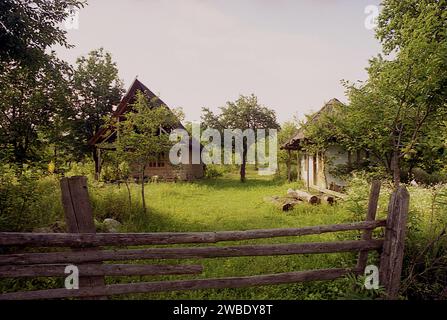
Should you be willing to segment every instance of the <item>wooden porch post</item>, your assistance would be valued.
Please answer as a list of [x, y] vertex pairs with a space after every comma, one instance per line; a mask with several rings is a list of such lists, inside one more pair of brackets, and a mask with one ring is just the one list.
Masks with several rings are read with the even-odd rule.
[[306, 154], [306, 160], [307, 176], [307, 190], [310, 191], [310, 159], [309, 154]]
[[288, 182], [291, 182], [291, 150], [289, 149], [287, 149], [288, 154], [287, 165], [287, 174]]
[[297, 181], [300, 181], [301, 179], [301, 155], [299, 149], [297, 152]]

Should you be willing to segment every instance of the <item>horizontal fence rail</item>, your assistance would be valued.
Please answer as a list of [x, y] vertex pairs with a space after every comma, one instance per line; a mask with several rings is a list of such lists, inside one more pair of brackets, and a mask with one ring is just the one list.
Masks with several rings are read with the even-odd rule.
[[[381, 183], [373, 181], [366, 222], [284, 229], [264, 229], [260, 230], [176, 233], [171, 232], [134, 234], [96, 234], [91, 206], [88, 198], [87, 181], [85, 177], [64, 178], [61, 182], [62, 198], [69, 233], [0, 233], [0, 247], [7, 249], [0, 256], [0, 278], [57, 277], [65, 276], [66, 265], [76, 265], [79, 269], [79, 290], [55, 289], [0, 294], [0, 300], [73, 298], [89, 299], [96, 298], [104, 299], [111, 295], [206, 289], [235, 288], [313, 281], [334, 280], [351, 274], [358, 275], [363, 274], [370, 251], [379, 251], [381, 255], [380, 279], [386, 290], [387, 299], [397, 298], [400, 279], [409, 199], [409, 195], [405, 187], [400, 187], [391, 197], [387, 220], [375, 220]], [[201, 275], [204, 269], [201, 264], [162, 264], [167, 260], [294, 255], [303, 254], [327, 254], [353, 252], [358, 252], [357, 265], [351, 269], [338, 268], [260, 275], [204, 279], [147, 282], [105, 285], [105, 276], [113, 276]], [[315, 235], [356, 230], [361, 232], [361, 240], [287, 243], [278, 244], [210, 245], [222, 242]], [[384, 228], [385, 239], [373, 239], [373, 231], [377, 228]], [[17, 252], [29, 248], [40, 248], [38, 252]], [[163, 260], [144, 264], [140, 260]], [[124, 248], [128, 246], [146, 246], [142, 248]], [[109, 264], [116, 261], [128, 264]], [[172, 246], [190, 244], [191, 246]], [[200, 247], [193, 244], [205, 244]], [[153, 245], [161, 247], [148, 247]]]
[[[199, 265], [146, 265], [124, 264], [104, 264], [102, 265], [78, 265], [79, 273], [84, 276], [142, 276], [165, 275], [176, 275], [199, 274], [203, 273], [203, 266]], [[66, 265], [46, 265], [24, 265], [0, 266], [0, 278], [5, 278], [14, 277], [18, 278], [23, 277], [66, 277], [65, 269]]]
[[141, 283], [107, 285], [103, 287], [81, 288], [78, 290], [55, 289], [25, 292], [9, 293], [0, 295], [0, 300], [28, 300], [47, 299], [70, 298], [84, 298], [109, 295], [117, 295], [137, 293], [151, 293], [171, 291], [178, 291], [208, 289], [233, 288], [238, 288], [258, 286], [283, 284], [300, 282], [334, 280], [350, 274], [359, 274], [359, 271], [354, 269], [325, 269], [309, 271], [294, 272], [266, 275], [212, 279], [168, 281]]
[[250, 240], [283, 237], [313, 235], [328, 233], [361, 230], [371, 230], [380, 227], [386, 226], [386, 220], [379, 220], [354, 223], [334, 225], [318, 226], [290, 229], [273, 229], [240, 231], [204, 232], [182, 233], [157, 233], [129, 234], [89, 234], [85, 233], [77, 234], [58, 234], [54, 233], [50, 234], [28, 233], [0, 233], [0, 246], [54, 247], [78, 247], [101, 246], [127, 246], [150, 245], [176, 244], [215, 243], [227, 241], [233, 241]]
[[253, 245], [222, 247], [204, 247], [182, 248], [159, 248], [120, 250], [90, 251], [68, 252], [34, 253], [28, 253], [5, 255], [0, 256], [0, 265], [18, 265], [58, 263], [79, 263], [128, 260], [165, 259], [180, 259], [205, 258], [255, 256], [269, 256], [303, 254], [315, 254], [345, 252], [382, 249], [383, 244], [383, 240], [376, 240], [364, 241], [361, 240], [357, 241], [350, 241], [306, 243], [267, 245]]

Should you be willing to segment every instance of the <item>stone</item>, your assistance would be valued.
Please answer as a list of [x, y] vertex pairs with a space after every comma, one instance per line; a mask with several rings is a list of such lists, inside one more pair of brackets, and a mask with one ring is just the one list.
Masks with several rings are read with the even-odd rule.
[[118, 232], [118, 231], [122, 225], [121, 223], [114, 219], [112, 219], [108, 218], [103, 221], [103, 225], [107, 231], [107, 232], [111, 233], [115, 233]]

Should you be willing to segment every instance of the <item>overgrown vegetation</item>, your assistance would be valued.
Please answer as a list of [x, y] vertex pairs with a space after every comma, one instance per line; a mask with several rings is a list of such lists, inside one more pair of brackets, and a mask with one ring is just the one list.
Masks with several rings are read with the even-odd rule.
[[[145, 195], [149, 200], [147, 213], [144, 213], [139, 195], [141, 191], [137, 184], [129, 184], [133, 202], [128, 202], [128, 193], [124, 184], [98, 183], [93, 180], [94, 164], [75, 166], [67, 175], [90, 174], [89, 187], [95, 218], [101, 232], [101, 222], [108, 217], [122, 222], [122, 232], [163, 232], [241, 230], [267, 228], [288, 228], [360, 221], [364, 218], [370, 184], [362, 177], [356, 177], [351, 181], [347, 200], [334, 206], [324, 205], [319, 206], [299, 205], [291, 213], [284, 214], [263, 200], [264, 196], [281, 195], [289, 188], [301, 188], [301, 184], [297, 182], [287, 183], [286, 178], [260, 177], [251, 166], [246, 184], [240, 184], [238, 170], [222, 173], [222, 177], [190, 183], [168, 183], [146, 184]], [[447, 186], [441, 185], [431, 189], [409, 187], [412, 199], [403, 280], [402, 298], [415, 299], [439, 299], [447, 285], [446, 272], [446, 238], [441, 226], [447, 226]], [[63, 214], [60, 202], [58, 176], [39, 173], [23, 173], [19, 178], [3, 167], [2, 181], [9, 191], [0, 200], [0, 231], [31, 231], [37, 228], [63, 228]], [[129, 296], [128, 298], [172, 299], [375, 299], [380, 293], [363, 289], [361, 279], [348, 278], [335, 281], [262, 287], [255, 289], [238, 289], [210, 290]], [[356, 253], [348, 254], [307, 255], [280, 257], [257, 257], [193, 260], [180, 262], [203, 263], [206, 272], [199, 277], [220, 277], [272, 273], [334, 267], [350, 267], [356, 263]], [[297, 238], [272, 239], [235, 242], [231, 244], [266, 243], [277, 243], [357, 239], [360, 235], [359, 231], [345, 233], [320, 235]], [[0, 282], [3, 291], [20, 288], [53, 287], [61, 284], [53, 281], [9, 281]], [[379, 218], [385, 218], [388, 201], [392, 187], [391, 183], [383, 187], [379, 204]], [[147, 281], [198, 277], [164, 277], [142, 277]], [[109, 283], [128, 282], [129, 278], [109, 278]], [[375, 263], [378, 256], [372, 256], [370, 262]], [[375, 235], [381, 236], [379, 229]]]

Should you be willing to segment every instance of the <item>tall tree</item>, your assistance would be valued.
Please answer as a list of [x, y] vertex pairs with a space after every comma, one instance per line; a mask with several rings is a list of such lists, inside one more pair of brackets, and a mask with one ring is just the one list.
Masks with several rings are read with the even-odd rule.
[[119, 133], [119, 137], [116, 142], [115, 145], [119, 159], [126, 159], [130, 167], [139, 172], [141, 185], [141, 193], [144, 212], [146, 212], [145, 189], [145, 171], [150, 162], [157, 162], [163, 154], [168, 154], [172, 145], [167, 132], [176, 125], [179, 121], [175, 113], [166, 106], [159, 103], [159, 99], [155, 99], [151, 102], [141, 91], [137, 91], [135, 103], [132, 106], [132, 111], [126, 114], [125, 120], [120, 120], [116, 125]]
[[[257, 97], [253, 95], [247, 96], [241, 95], [235, 102], [227, 102], [226, 106], [220, 108], [221, 113], [216, 116], [213, 112], [206, 108], [203, 109], [202, 122], [208, 127], [220, 130], [225, 129], [241, 130], [244, 131], [247, 129], [279, 129], [280, 127], [277, 121], [275, 111], [259, 104]], [[251, 147], [247, 138], [243, 136], [242, 158], [242, 162], [240, 168], [240, 176], [241, 182], [245, 182], [246, 180], [247, 151]]]
[[63, 71], [60, 64], [47, 61], [30, 66], [11, 63], [1, 63], [7, 65], [0, 74], [0, 144], [5, 148], [11, 147], [12, 152], [6, 160], [18, 163], [22, 163], [39, 160], [42, 141], [42, 137], [50, 135], [50, 131], [55, 127], [55, 118], [66, 111], [69, 105], [71, 95], [68, 81], [64, 75], [67, 70]]
[[0, 61], [14, 61], [21, 64], [32, 65], [41, 60], [46, 54], [45, 50], [54, 45], [61, 45], [69, 48], [66, 38], [66, 31], [61, 28], [61, 24], [69, 15], [69, 9], [81, 9], [86, 3], [86, 1], [80, 0], [2, 0], [0, 3]]
[[70, 68], [67, 64], [59, 60], [49, 49], [53, 45], [69, 46], [66, 40], [66, 32], [60, 27], [62, 22], [69, 16], [68, 8], [81, 8], [85, 1], [67, 0], [54, 1], [48, 0], [23, 0], [19, 1], [5, 0], [0, 3], [0, 134], [0, 143], [3, 150], [10, 150], [1, 154], [3, 160], [21, 163], [39, 160], [42, 143], [55, 127], [55, 120], [60, 114], [65, 114], [71, 97], [69, 87]]
[[[377, 30], [377, 36], [383, 44], [385, 57], [381, 55], [370, 60], [368, 71], [369, 77], [366, 82], [357, 84], [346, 83], [350, 104], [341, 112], [325, 120], [337, 125], [330, 127], [333, 132], [327, 132], [323, 137], [335, 136], [338, 142], [344, 144], [348, 149], [365, 150], [381, 161], [397, 186], [400, 182], [402, 165], [410, 159], [414, 162], [418, 156], [418, 150], [424, 149], [423, 144], [429, 141], [422, 136], [428, 132], [436, 129], [441, 134], [441, 127], [445, 127], [445, 117], [447, 113], [447, 19], [446, 0], [386, 0], [382, 3], [383, 10], [379, 18], [379, 26]], [[321, 130], [311, 130], [314, 140], [321, 139]], [[329, 127], [319, 122], [320, 127]]]
[[87, 147], [87, 141], [95, 135], [104, 124], [104, 118], [111, 115], [115, 106], [119, 104], [123, 91], [123, 84], [118, 75], [118, 69], [116, 63], [112, 61], [112, 55], [101, 48], [100, 49], [91, 51], [87, 56], [79, 58], [76, 63], [76, 68], [73, 75], [75, 93], [77, 97], [71, 117], [72, 123], [72, 139], [73, 143], [81, 153], [81, 156], [91, 152], [95, 163], [96, 173], [99, 169], [97, 153]]

